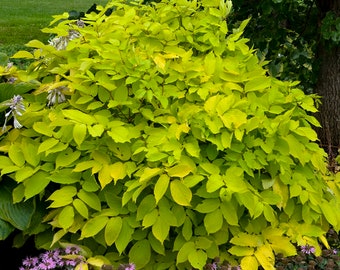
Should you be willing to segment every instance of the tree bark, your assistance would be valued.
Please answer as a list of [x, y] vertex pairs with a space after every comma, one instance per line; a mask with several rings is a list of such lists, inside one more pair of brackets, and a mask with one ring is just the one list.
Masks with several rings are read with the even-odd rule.
[[[317, 117], [321, 124], [322, 128], [318, 130], [318, 134], [321, 144], [328, 154], [329, 155], [330, 165], [333, 166], [334, 158], [339, 154], [338, 151], [340, 148], [340, 48], [339, 44], [329, 44], [330, 42], [320, 39], [317, 55], [320, 65], [319, 73], [316, 88], [316, 93], [322, 97], [321, 101], [322, 101]], [[318, 0], [317, 3], [319, 14], [319, 19], [320, 23], [328, 11], [333, 11], [338, 17], [340, 13], [340, 0]]]

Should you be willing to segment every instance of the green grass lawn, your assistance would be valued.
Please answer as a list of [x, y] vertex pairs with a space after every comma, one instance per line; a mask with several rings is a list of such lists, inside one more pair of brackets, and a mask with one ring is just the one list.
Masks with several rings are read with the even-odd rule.
[[46, 27], [52, 19], [52, 15], [61, 14], [72, 10], [81, 11], [86, 11], [95, 3], [99, 5], [104, 5], [110, 0], [1, 0], [0, 15], [0, 52], [3, 51], [10, 52], [10, 50], [14, 50], [21, 47], [29, 41], [33, 39], [38, 39], [45, 42], [48, 38], [48, 35], [41, 32], [40, 29]]

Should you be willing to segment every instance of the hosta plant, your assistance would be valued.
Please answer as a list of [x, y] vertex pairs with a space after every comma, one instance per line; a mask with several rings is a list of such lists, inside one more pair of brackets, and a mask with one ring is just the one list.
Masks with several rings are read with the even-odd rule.
[[[50, 28], [43, 30], [57, 36], [49, 45], [35, 40], [27, 43], [35, 52], [20, 51], [13, 57], [34, 59], [33, 63], [25, 70], [17, 73], [19, 82], [39, 81], [34, 93], [23, 95], [26, 111], [17, 119], [23, 128], [14, 128], [7, 124], [0, 143], [0, 169], [2, 175], [10, 178], [17, 184], [12, 193], [14, 204], [33, 199], [37, 204], [49, 203], [38, 229], [32, 226], [23, 231], [24, 235], [35, 234], [38, 247], [48, 248], [62, 241], [89, 247], [95, 255], [103, 255], [114, 265], [131, 262], [135, 263], [137, 269], [201, 269], [210, 261], [217, 257], [243, 269], [274, 269], [274, 254], [289, 256], [297, 254], [295, 244], [316, 246], [316, 254], [321, 252], [317, 241], [327, 242], [324, 236], [330, 224], [339, 231], [340, 219], [336, 182], [329, 180], [332, 185], [328, 185], [325, 177], [327, 172], [324, 151], [317, 145], [317, 137], [311, 126], [319, 124], [311, 114], [316, 111], [314, 97], [305, 94], [297, 88], [297, 83], [280, 81], [267, 75], [266, 62], [259, 61], [253, 48], [247, 46], [247, 39], [242, 37], [247, 20], [234, 29], [228, 26], [228, 14], [231, 8], [230, 1], [207, 1], [165, 0], [157, 4], [147, 5], [114, 1], [103, 7], [98, 7], [99, 13], [90, 13], [81, 21], [67, 20], [67, 14], [56, 17]], [[101, 257], [97, 257], [95, 266], [101, 267]], [[112, 9], [112, 15], [104, 15], [108, 9]]]

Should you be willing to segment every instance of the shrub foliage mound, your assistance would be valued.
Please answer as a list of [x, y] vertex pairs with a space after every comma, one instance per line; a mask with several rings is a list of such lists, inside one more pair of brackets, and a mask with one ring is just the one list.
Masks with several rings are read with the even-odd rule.
[[[8, 127], [0, 143], [0, 172], [17, 183], [11, 194], [15, 203], [34, 200], [37, 205], [48, 203], [48, 209], [36, 208], [34, 217], [23, 232], [24, 236], [35, 234], [39, 246], [47, 248], [61, 241], [84, 245], [92, 249], [93, 255], [104, 255], [113, 263], [133, 261], [139, 269], [202, 269], [206, 262], [216, 257], [234, 264], [240, 264], [243, 269], [273, 269], [275, 254], [281, 253], [285, 256], [296, 255], [296, 245], [313, 245], [319, 251], [318, 239], [328, 245], [324, 236], [330, 225], [340, 229], [339, 203], [333, 192], [336, 186], [327, 186], [325, 154], [316, 142], [317, 137], [311, 126], [318, 124], [310, 112], [315, 112], [314, 97], [306, 95], [296, 87], [296, 83], [280, 81], [267, 75], [264, 62], [260, 62], [242, 34], [247, 21], [231, 31], [227, 25], [230, 1], [207, 1], [165, 0], [154, 5], [127, 4], [117, 1], [110, 3], [98, 13], [87, 14], [83, 21], [68, 21], [65, 16], [56, 16], [57, 25], [44, 30], [57, 36], [48, 46], [34, 39], [27, 45], [35, 49], [34, 53], [20, 51], [13, 57], [34, 59], [28, 70], [14, 70], [11, 74], [19, 81], [38, 85], [33, 93], [24, 95], [27, 110], [16, 118], [24, 126], [20, 129]], [[101, 265], [98, 257], [90, 261], [95, 265]], [[109, 8], [112, 15], [104, 15]], [[39, 216], [42, 223], [37, 225]]]

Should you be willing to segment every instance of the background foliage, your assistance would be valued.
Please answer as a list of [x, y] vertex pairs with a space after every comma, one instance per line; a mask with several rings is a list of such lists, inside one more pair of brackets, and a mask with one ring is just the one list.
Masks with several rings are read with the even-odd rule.
[[[26, 111], [19, 120], [24, 127], [20, 129], [10, 128], [2, 133], [0, 164], [3, 185], [9, 183], [14, 205], [33, 203], [37, 205], [49, 204], [47, 209], [33, 208], [36, 223], [28, 222], [22, 230], [23, 235], [36, 235], [38, 247], [48, 248], [64, 241], [89, 247], [91, 254], [105, 257], [93, 257], [89, 263], [98, 266], [108, 261], [118, 263], [129, 261], [136, 263], [138, 269], [186, 269], [190, 267], [202, 269], [208, 260], [219, 257], [247, 269], [273, 269], [275, 254], [296, 255], [295, 245], [314, 245], [320, 254], [318, 239], [328, 246], [324, 235], [330, 225], [339, 230], [340, 215], [334, 209], [339, 207], [338, 180], [327, 176], [325, 153], [316, 142], [318, 137], [311, 127], [319, 124], [310, 113], [316, 112], [314, 96], [304, 94], [294, 82], [278, 80], [268, 74], [265, 64], [247, 44], [248, 40], [242, 36], [248, 20], [241, 23], [238, 28], [229, 29], [226, 18], [231, 8], [231, 2], [170, 0], [150, 6], [112, 2], [98, 13], [87, 14], [82, 25], [62, 15], [55, 18], [59, 24], [43, 31], [58, 35], [51, 46], [35, 40], [28, 43], [34, 52], [19, 51], [14, 57], [32, 59], [33, 63], [25, 70], [2, 70], [2, 78], [16, 77], [15, 85], [23, 82], [34, 86], [34, 93], [25, 95]], [[109, 7], [114, 9], [110, 16], [104, 15]], [[6, 225], [11, 222], [1, 217]]]

